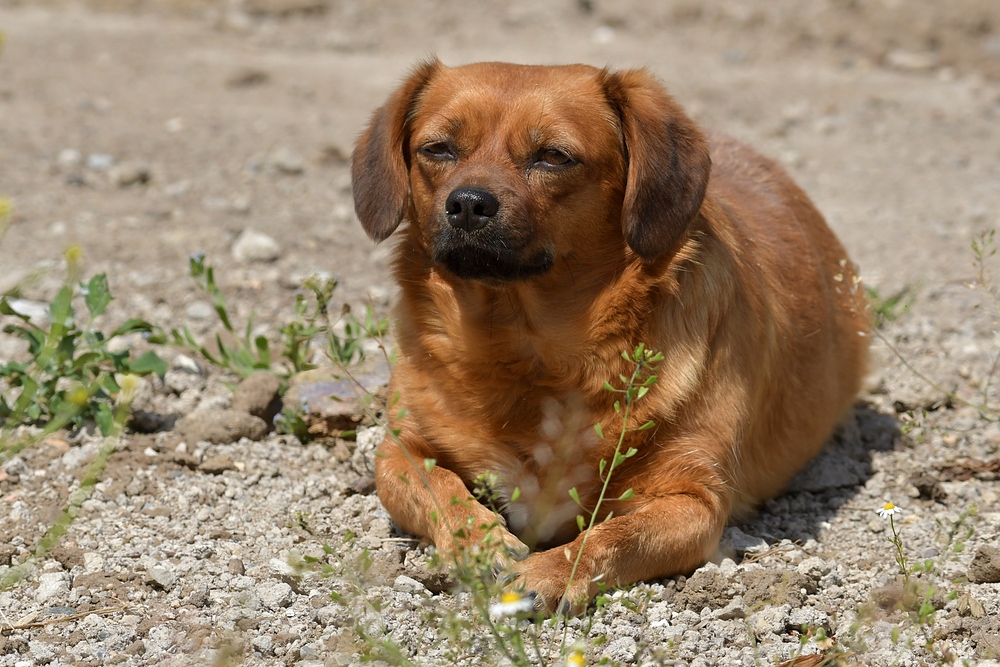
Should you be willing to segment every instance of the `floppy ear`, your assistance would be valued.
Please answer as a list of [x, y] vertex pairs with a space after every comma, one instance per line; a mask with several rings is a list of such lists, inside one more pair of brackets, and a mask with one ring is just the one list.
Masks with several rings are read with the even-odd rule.
[[441, 65], [440, 60], [434, 59], [417, 65], [403, 84], [391, 95], [386, 104], [374, 112], [370, 124], [357, 141], [352, 157], [352, 179], [355, 211], [368, 236], [378, 242], [385, 240], [399, 225], [405, 213], [410, 192], [408, 172], [408, 121], [416, 97]]
[[707, 188], [711, 166], [707, 143], [702, 133], [667, 93], [659, 82], [646, 70], [631, 70], [620, 72], [603, 70], [602, 81], [607, 97], [619, 115], [628, 164], [622, 218], [623, 231], [626, 242], [633, 251], [645, 260], [653, 260], [672, 248], [700, 209]]

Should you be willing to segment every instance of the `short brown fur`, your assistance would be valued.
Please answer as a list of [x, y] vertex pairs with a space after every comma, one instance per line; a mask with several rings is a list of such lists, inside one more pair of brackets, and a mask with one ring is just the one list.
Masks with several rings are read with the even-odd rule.
[[[538, 67], [485, 63], [450, 69], [433, 60], [420, 66], [380, 110], [358, 142], [353, 161], [355, 203], [361, 223], [374, 239], [383, 240], [404, 221], [393, 264], [401, 295], [394, 315], [399, 354], [390, 389], [407, 415], [391, 422], [400, 437], [383, 441], [375, 467], [379, 497], [399, 526], [447, 551], [484, 537], [479, 529], [454, 537], [458, 527], [489, 525], [495, 516], [469, 496], [474, 477], [496, 472], [506, 499], [519, 487], [522, 496], [505, 513], [507, 525], [497, 530], [514, 555], [526, 555], [525, 541], [541, 548], [514, 565], [518, 585], [537, 592], [539, 602], [551, 611], [563, 595], [581, 541], [567, 490], [575, 486], [585, 507], [593, 507], [599, 490], [598, 463], [611, 457], [621, 426], [604, 383], [632, 370], [620, 354], [641, 342], [664, 353], [657, 384], [637, 406], [629, 427], [653, 420], [657, 428], [626, 434], [626, 444], [639, 452], [614, 472], [609, 497], [633, 488], [634, 498], [604, 505], [614, 516], [593, 529], [567, 598], [576, 610], [596, 593], [595, 577], [612, 586], [688, 572], [714, 556], [728, 517], [773, 496], [814, 456], [851, 406], [865, 371], [867, 348], [865, 307], [851, 261], [812, 203], [776, 164], [724, 135], [705, 135], [646, 71], [613, 72], [584, 66]], [[480, 236], [455, 232], [445, 211], [448, 195], [465, 186], [494, 193], [501, 210]], [[460, 277], [449, 265], [481, 270], [492, 261], [492, 242], [506, 259], [483, 275]], [[590, 427], [601, 422], [607, 439], [599, 441]], [[437, 461], [428, 475], [424, 458]]]

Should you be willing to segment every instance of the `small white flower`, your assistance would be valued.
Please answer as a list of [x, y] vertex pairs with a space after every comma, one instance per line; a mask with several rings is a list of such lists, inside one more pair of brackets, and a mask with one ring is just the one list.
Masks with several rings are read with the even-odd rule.
[[498, 602], [489, 606], [489, 615], [503, 617], [514, 616], [520, 613], [531, 612], [534, 608], [534, 594], [530, 594], [526, 595], [520, 592], [513, 591], [502, 594]]
[[586, 663], [582, 652], [575, 650], [568, 654], [565, 663], [565, 667], [584, 667]]
[[880, 517], [887, 518], [893, 515], [902, 513], [902, 509], [896, 506], [892, 502], [887, 502], [883, 507], [876, 510]]

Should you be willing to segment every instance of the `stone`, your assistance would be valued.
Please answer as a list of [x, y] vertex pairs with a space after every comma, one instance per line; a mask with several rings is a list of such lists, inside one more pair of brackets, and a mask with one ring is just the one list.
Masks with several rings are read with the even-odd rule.
[[356, 429], [366, 416], [368, 408], [359, 396], [362, 388], [368, 393], [379, 394], [388, 383], [389, 371], [383, 362], [370, 362], [367, 368], [362, 366], [348, 377], [342, 370], [330, 367], [319, 368], [298, 373], [289, 379], [289, 387], [283, 398], [285, 413], [299, 414], [306, 423], [310, 434], [317, 437], [337, 436], [342, 432]]
[[252, 440], [260, 440], [267, 434], [268, 425], [258, 417], [236, 410], [215, 408], [195, 411], [177, 421], [176, 428], [177, 433], [188, 442], [204, 441], [219, 444], [229, 444], [246, 437]]
[[305, 161], [301, 155], [286, 147], [282, 147], [277, 149], [269, 155], [268, 162], [277, 172], [288, 175], [298, 175], [303, 173], [305, 169]]
[[619, 637], [610, 641], [602, 654], [602, 658], [606, 657], [610, 660], [612, 664], [632, 664], [638, 649], [635, 639], [629, 636]]
[[55, 645], [46, 642], [35, 640], [28, 643], [28, 650], [31, 657], [35, 664], [42, 665], [52, 662], [56, 656]]
[[724, 528], [723, 536], [720, 545], [720, 550], [724, 553], [728, 551], [738, 555], [742, 555], [746, 553], [760, 553], [767, 550], [768, 544], [765, 540], [759, 537], [748, 535], [738, 528], [733, 526]]
[[216, 315], [216, 311], [211, 304], [203, 300], [195, 300], [185, 306], [185, 314], [190, 318], [196, 320], [205, 320], [210, 319]]
[[742, 596], [736, 596], [729, 604], [715, 612], [714, 617], [719, 620], [733, 620], [746, 618], [749, 613], [749, 609]]
[[400, 592], [422, 595], [430, 595], [430, 593], [424, 585], [418, 581], [405, 575], [398, 575], [393, 582], [393, 589]]
[[204, 460], [198, 467], [199, 471], [209, 474], [221, 474], [226, 471], [233, 470], [237, 470], [235, 463], [229, 455], [225, 454], [218, 454]]
[[161, 564], [151, 566], [147, 570], [147, 575], [151, 583], [158, 587], [168, 591], [173, 587], [177, 580], [177, 575], [165, 565]]
[[164, 386], [174, 393], [181, 394], [187, 390], [201, 388], [205, 382], [203, 371], [196, 361], [180, 353], [173, 361], [170, 368], [164, 376]]
[[276, 261], [281, 255], [282, 249], [276, 240], [266, 234], [247, 228], [240, 235], [233, 244], [231, 251], [233, 258], [240, 262], [249, 263], [259, 262], [264, 263]]
[[93, 170], [98, 171], [108, 170], [114, 166], [116, 162], [115, 158], [111, 155], [98, 153], [88, 155], [86, 159], [86, 167]]
[[748, 626], [752, 629], [756, 636], [760, 637], [769, 634], [778, 634], [784, 632], [789, 619], [790, 605], [775, 606], [768, 607], [752, 614], [748, 617]]
[[243, 562], [240, 558], [236, 557], [232, 557], [228, 564], [228, 572], [235, 575], [240, 576], [245, 575], [245, 567]]
[[68, 575], [64, 572], [52, 572], [39, 575], [38, 584], [35, 594], [35, 600], [40, 604], [46, 604], [59, 598], [69, 592], [69, 580]]
[[1000, 583], [1000, 549], [989, 545], [983, 545], [978, 548], [968, 569], [968, 580], [974, 583]]
[[281, 405], [281, 400], [279, 394], [281, 383], [277, 376], [272, 373], [264, 371], [260, 371], [252, 374], [241, 382], [235, 389], [231, 403], [231, 409], [245, 412], [264, 420], [267, 424], [271, 424]]
[[262, 604], [269, 609], [273, 611], [289, 606], [294, 600], [295, 595], [291, 586], [284, 582], [266, 582], [259, 585], [256, 592]]
[[127, 187], [138, 184], [146, 184], [153, 178], [148, 164], [141, 161], [126, 161], [110, 169], [109, 174], [110, 181], [120, 187]]

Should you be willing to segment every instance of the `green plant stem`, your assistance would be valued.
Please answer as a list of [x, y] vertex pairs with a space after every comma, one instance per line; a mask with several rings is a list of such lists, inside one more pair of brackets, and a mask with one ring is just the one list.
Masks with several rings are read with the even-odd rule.
[[[590, 520], [573, 563], [569, 579], [565, 590], [557, 608], [561, 610], [565, 605], [589, 537], [592, 530], [596, 524], [598, 515], [606, 495], [612, 475], [618, 464], [618, 459], [625, 437], [629, 430], [627, 426], [633, 400], [630, 392], [635, 387], [635, 382], [646, 363], [641, 359], [636, 362], [635, 368], [624, 390], [625, 399], [622, 416], [622, 429], [610, 464], [596, 504], [590, 516]], [[564, 625], [563, 637], [560, 647], [560, 653], [563, 651], [568, 630], [568, 625]]]

